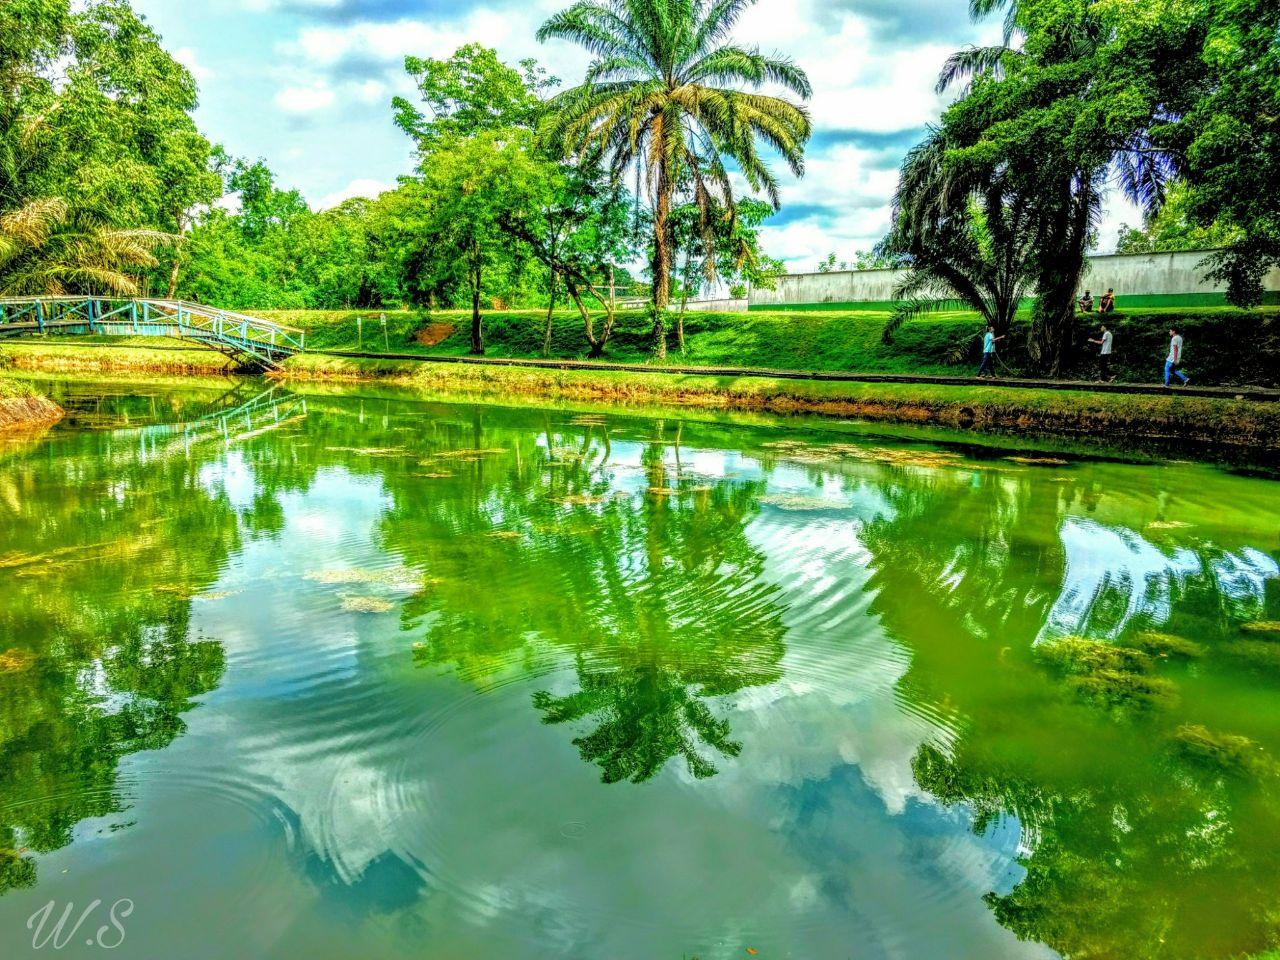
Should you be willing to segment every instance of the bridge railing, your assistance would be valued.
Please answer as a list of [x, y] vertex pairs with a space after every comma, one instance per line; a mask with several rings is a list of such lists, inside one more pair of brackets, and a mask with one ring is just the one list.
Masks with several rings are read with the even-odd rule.
[[172, 316], [181, 324], [200, 330], [205, 330], [219, 337], [239, 339], [255, 345], [264, 345], [293, 352], [305, 349], [305, 330], [245, 314], [182, 300], [145, 299], [137, 301], [150, 308]]
[[225, 342], [238, 342], [249, 348], [265, 351], [270, 354], [299, 352], [305, 349], [305, 330], [237, 312], [177, 299], [68, 296], [0, 298], [0, 324], [22, 321], [37, 324], [42, 330], [47, 322], [53, 323], [73, 318], [95, 329], [101, 324], [130, 325], [137, 331], [142, 327], [157, 325], [176, 325], [183, 332], [203, 334]]

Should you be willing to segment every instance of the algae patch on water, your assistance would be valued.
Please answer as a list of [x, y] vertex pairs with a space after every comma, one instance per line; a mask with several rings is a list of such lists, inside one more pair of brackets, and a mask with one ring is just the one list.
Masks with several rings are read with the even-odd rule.
[[343, 595], [342, 600], [342, 609], [347, 612], [373, 614], [380, 614], [389, 612], [395, 607], [394, 603], [381, 597], [357, 595]]
[[760, 503], [770, 505], [782, 510], [802, 512], [810, 512], [847, 509], [848, 505], [846, 501], [818, 496], [793, 493], [779, 493], [764, 496], [760, 498]]
[[1036, 647], [1037, 654], [1052, 670], [1065, 678], [1067, 684], [1079, 697], [1087, 702], [1110, 709], [1136, 708], [1141, 709], [1172, 705], [1177, 699], [1176, 688], [1169, 680], [1154, 675], [1155, 663], [1151, 655], [1141, 650], [1078, 637], [1064, 637]]
[[1176, 747], [1181, 756], [1198, 764], [1224, 774], [1254, 778], [1274, 777], [1280, 769], [1275, 761], [1260, 744], [1249, 738], [1237, 735], [1217, 733], [1200, 724], [1183, 724], [1174, 735]]
[[0, 654], [0, 673], [18, 673], [27, 671], [36, 661], [36, 657], [28, 651], [16, 648], [11, 648]]
[[1127, 640], [1124, 645], [1157, 657], [1189, 660], [1202, 658], [1206, 652], [1203, 645], [1172, 634], [1155, 631], [1142, 631]]
[[310, 571], [303, 575], [305, 580], [327, 585], [352, 585], [356, 584], [381, 586], [393, 591], [410, 593], [420, 591], [427, 582], [422, 574], [403, 565], [393, 567], [368, 569], [349, 567], [332, 568]]

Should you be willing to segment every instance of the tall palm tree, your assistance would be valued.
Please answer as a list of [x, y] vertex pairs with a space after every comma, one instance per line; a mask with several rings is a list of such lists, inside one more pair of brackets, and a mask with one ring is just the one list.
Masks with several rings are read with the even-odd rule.
[[117, 229], [76, 222], [63, 199], [41, 197], [0, 215], [0, 294], [13, 295], [108, 294], [132, 296], [140, 292], [139, 274], [158, 265], [154, 250], [175, 243], [177, 238], [164, 232], [144, 229]]
[[653, 209], [654, 236], [652, 264], [655, 356], [666, 354], [665, 314], [669, 303], [675, 244], [671, 213], [677, 191], [688, 190], [701, 212], [701, 227], [708, 249], [714, 242], [714, 208], [734, 215], [733, 191], [725, 161], [732, 160], [754, 190], [763, 190], [776, 209], [779, 204], [778, 181], [759, 149], [761, 143], [781, 156], [796, 176], [803, 174], [803, 152], [812, 128], [803, 104], [759, 92], [765, 84], [776, 84], [805, 100], [812, 94], [808, 78], [792, 61], [732, 44], [727, 38], [738, 19], [756, 0], [582, 0], [543, 24], [538, 39], [559, 38], [577, 42], [596, 56], [582, 84], [553, 98], [544, 130], [551, 144], [566, 155], [606, 159], [617, 177], [634, 165], [643, 174]]

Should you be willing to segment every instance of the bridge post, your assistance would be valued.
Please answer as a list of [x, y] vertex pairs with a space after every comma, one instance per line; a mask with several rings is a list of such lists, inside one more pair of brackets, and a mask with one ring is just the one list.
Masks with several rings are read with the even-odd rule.
[[44, 333], [44, 315], [43, 304], [41, 301], [37, 301], [36, 306], [36, 311], [38, 331], [42, 334]]
[[90, 332], [97, 334], [99, 331], [96, 321], [97, 313], [95, 300], [89, 299], [86, 303], [86, 312], [89, 322]]
[[138, 305], [136, 300], [131, 303], [131, 317], [133, 329], [135, 334], [139, 332]]

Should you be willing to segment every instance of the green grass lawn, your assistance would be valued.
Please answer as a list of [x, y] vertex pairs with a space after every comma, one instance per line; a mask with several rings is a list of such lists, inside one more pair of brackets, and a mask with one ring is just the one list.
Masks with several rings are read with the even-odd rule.
[[[903, 325], [889, 345], [881, 337], [888, 314], [884, 309], [802, 310], [686, 314], [686, 353], [680, 355], [671, 336], [670, 364], [724, 365], [784, 369], [943, 374], [971, 371], [977, 365], [981, 327], [977, 314], [965, 312], [936, 313]], [[1188, 306], [1121, 310], [1110, 318], [1116, 338], [1115, 368], [1122, 380], [1151, 383], [1161, 375], [1170, 324], [1177, 324], [1185, 336], [1189, 375], [1202, 384], [1280, 384], [1280, 307], [1246, 311], [1220, 306]], [[306, 330], [308, 347], [317, 350], [356, 350], [433, 355], [463, 355], [469, 351], [469, 315], [460, 311], [388, 311], [385, 335], [377, 311], [275, 311], [262, 314]], [[529, 358], [542, 356], [544, 311], [488, 311], [484, 315], [487, 356], [502, 358]], [[622, 313], [604, 360], [642, 364], [650, 359], [649, 325], [642, 311]], [[569, 310], [554, 315], [550, 357], [570, 359], [586, 358], [587, 346], [579, 316]], [[1033, 369], [1024, 346], [1028, 318], [1024, 315], [1002, 351], [1005, 374], [1022, 375]], [[1084, 341], [1096, 331], [1097, 317], [1082, 318], [1073, 375], [1093, 377], [1094, 351]], [[418, 341], [421, 334], [428, 334], [431, 346]], [[356, 323], [363, 318], [363, 336]]]
[[35, 390], [31, 385], [18, 380], [0, 377], [0, 400], [20, 398], [35, 395]]

